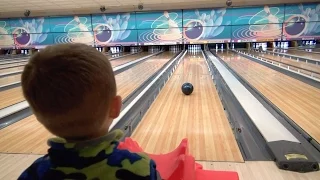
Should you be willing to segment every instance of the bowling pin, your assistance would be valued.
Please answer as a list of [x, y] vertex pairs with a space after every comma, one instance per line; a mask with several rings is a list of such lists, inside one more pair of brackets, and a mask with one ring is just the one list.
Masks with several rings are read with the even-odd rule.
[[221, 46], [222, 51], [224, 48], [223, 43]]
[[126, 30], [128, 25], [128, 21], [130, 18], [130, 13], [126, 13], [122, 15], [122, 17], [124, 20], [122, 24], [121, 25], [121, 29], [120, 27], [121, 30], [118, 36], [119, 37], [121, 37]]

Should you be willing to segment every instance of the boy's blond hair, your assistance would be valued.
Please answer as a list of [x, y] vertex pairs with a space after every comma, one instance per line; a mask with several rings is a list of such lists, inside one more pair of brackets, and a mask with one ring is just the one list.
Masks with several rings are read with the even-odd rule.
[[106, 125], [106, 121], [112, 100], [116, 95], [116, 85], [113, 70], [107, 57], [92, 47], [82, 44], [61, 44], [57, 45], [49, 46], [32, 56], [24, 69], [21, 82], [24, 96], [30, 105], [36, 117], [50, 132], [58, 136], [66, 138], [82, 138], [90, 135], [101, 128]]

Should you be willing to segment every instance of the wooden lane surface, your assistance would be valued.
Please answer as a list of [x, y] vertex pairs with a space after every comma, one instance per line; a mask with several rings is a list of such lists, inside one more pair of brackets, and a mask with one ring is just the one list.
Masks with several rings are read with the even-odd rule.
[[320, 90], [314, 87], [276, 71], [257, 63], [235, 54], [232, 52], [220, 54], [219, 55], [225, 62], [241, 76], [245, 79], [260, 92], [304, 130], [312, 136], [316, 141], [320, 142], [320, 123], [319, 119], [320, 115]]
[[159, 55], [152, 57], [146, 61], [117, 75], [116, 76], [116, 80], [117, 84], [118, 94], [122, 96], [123, 99], [129, 95], [133, 90], [137, 88], [153, 74], [163, 66], [171, 57], [175, 54], [169, 53], [163, 53]]
[[287, 50], [286, 54], [290, 55], [291, 53], [291, 55], [300, 56], [302, 57], [314, 59], [320, 61], [320, 54], [312, 53], [310, 53], [301, 51], [289, 50], [291, 49]]
[[[240, 180], [301, 180], [318, 180], [320, 176], [320, 171], [316, 172], [304, 173], [300, 173], [288, 171], [284, 171], [277, 168], [273, 161], [248, 161], [244, 163], [228, 162], [197, 162], [203, 165], [203, 169], [207, 170], [224, 171], [237, 171]], [[7, 180], [16, 180], [25, 169], [31, 165], [34, 161], [43, 156], [41, 155], [13, 154], [0, 154], [0, 179]]]
[[130, 54], [130, 52], [125, 52], [118, 54], [120, 56], [110, 55], [106, 55], [109, 60], [113, 58], [125, 55]]
[[[0, 130], [0, 152], [9, 153], [24, 153], [41, 154], [45, 154], [47, 151], [48, 146], [47, 146], [46, 142], [48, 138], [53, 136], [37, 121], [34, 115], [28, 117], [5, 128]], [[116, 75], [117, 86], [118, 90], [118, 94], [124, 98], [128, 95], [148, 78], [163, 66], [169, 59], [174, 54], [162, 54], [157, 57], [154, 57], [128, 70]]]
[[15, 60], [7, 59], [9, 60], [5, 60], [1, 61], [0, 59], [0, 65], [4, 65], [9, 63], [10, 64], [21, 63], [25, 62], [23, 63], [26, 63], [28, 59]]
[[17, 62], [19, 63], [6, 64], [0, 65], [0, 69], [5, 68], [9, 68], [15, 66], [19, 66], [17, 65], [22, 66], [23, 66], [27, 64], [27, 62]]
[[[18, 88], [11, 89], [4, 91], [0, 92], [0, 109], [5, 107], [11, 105], [15, 104], [24, 100], [24, 98], [22, 94], [21, 87], [16, 87]], [[127, 57], [116, 59], [118, 60], [111, 61], [111, 65], [113, 62], [113, 67], [136, 59], [144, 56], [148, 54], [149, 53], [141, 53], [139, 54], [138, 54], [130, 56], [125, 56]], [[1, 78], [0, 79], [0, 85], [3, 85], [12, 83], [17, 82], [21, 80], [21, 74], [16, 74], [18, 75], [9, 76]], [[8, 96], [3, 96], [1, 95], [5, 94]], [[119, 63], [115, 62], [117, 61], [121, 61]]]
[[122, 58], [117, 59], [112, 61], [111, 62], [112, 67], [115, 67], [129, 62], [137, 59], [147, 55], [151, 53], [145, 52], [144, 52], [130, 56], [126, 56]]
[[0, 80], [0, 86], [16, 82], [21, 81], [21, 74], [16, 74], [16, 75], [1, 77]]
[[[142, 54], [137, 54], [129, 56], [128, 56], [114, 60], [115, 61], [111, 61], [112, 66], [114, 67], [131, 61], [132, 60], [134, 60], [140, 58], [145, 55], [147, 55], [147, 53], [140, 53]], [[15, 67], [3, 69], [0, 69], [0, 74], [4, 73], [15, 72], [13, 71], [23, 70], [24, 68], [24, 66], [20, 66], [19, 67]], [[15, 63], [16, 64], [11, 64], [11, 66], [15, 66], [17, 64]], [[10, 65], [8, 65], [6, 66], [10, 67]], [[0, 64], [0, 68], [2, 67]], [[27, 63], [23, 64], [25, 65]], [[9, 82], [7, 83], [12, 83], [10, 82]]]
[[204, 169], [219, 171], [236, 171], [238, 174], [240, 180], [319, 180], [320, 175], [320, 171], [314, 172], [305, 173], [301, 173], [289, 171], [280, 170], [273, 161], [246, 161], [245, 163], [241, 163], [219, 162], [197, 162], [202, 164]]
[[[188, 138], [189, 144], [189, 152], [194, 156], [196, 160], [215, 161], [233, 161], [242, 162], [243, 159], [221, 103], [205, 62], [200, 53], [194, 57], [190, 56], [186, 57], [181, 63], [170, 79], [161, 91], [156, 99], [151, 106], [134, 132], [132, 138], [138, 142], [147, 153], [168, 153], [175, 149], [184, 138]], [[189, 96], [182, 95], [181, 86], [184, 82], [191, 82], [194, 87], [194, 92]]]
[[0, 69], [0, 74], [13, 72], [16, 71], [23, 70], [24, 68], [24, 66], [21, 66], [17, 67], [3, 69]]
[[3, 91], [0, 92], [0, 109], [4, 108], [11, 105], [18, 103], [25, 100], [24, 99], [22, 92], [22, 89], [20, 87], [16, 87], [9, 90]]
[[[253, 51], [245, 51], [247, 52], [254, 55], [271, 59], [277, 62], [284, 63], [294, 66], [319, 73], [320, 73], [320, 66], [318, 65], [307, 63], [288, 58], [281, 56], [269, 54], [255, 52]], [[302, 70], [301, 72], [305, 73], [306, 74], [311, 75], [311, 73], [307, 71]], [[318, 78], [320, 78], [320, 74], [318, 75], [314, 75]], [[294, 69], [298, 69], [296, 68], [291, 68]]]

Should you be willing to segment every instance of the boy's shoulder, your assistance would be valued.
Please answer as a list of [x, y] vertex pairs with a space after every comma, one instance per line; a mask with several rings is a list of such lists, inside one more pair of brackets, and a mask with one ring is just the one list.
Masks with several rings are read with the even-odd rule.
[[[147, 156], [149, 155], [142, 153], [133, 153], [128, 150], [118, 148], [119, 142], [114, 140], [112, 141], [98, 141], [93, 143], [94, 145], [86, 146], [89, 144], [76, 144], [70, 145], [58, 140], [56, 140], [51, 142], [51, 147], [48, 152], [48, 154], [38, 159], [27, 169], [23, 173], [19, 178], [20, 180], [39, 179], [102, 179], [120, 179], [124, 180], [129, 179], [160, 179], [156, 169], [156, 165], [154, 161]], [[81, 150], [78, 150], [79, 146]]]
[[53, 167], [51, 163], [50, 158], [46, 155], [38, 159], [21, 174], [18, 180], [38, 180], [43, 179], [48, 180], [71, 179], [101, 179], [99, 180], [108, 179], [114, 179], [131, 180], [140, 179], [161, 180], [160, 175], [156, 169], [156, 165], [154, 161], [148, 158], [149, 157], [142, 153], [136, 153], [124, 152], [127, 150], [120, 150], [122, 151], [111, 153], [115, 155], [110, 157], [107, 162], [92, 164], [92, 168], [88, 167], [84, 169], [79, 169], [75, 171], [69, 169], [73, 167]]

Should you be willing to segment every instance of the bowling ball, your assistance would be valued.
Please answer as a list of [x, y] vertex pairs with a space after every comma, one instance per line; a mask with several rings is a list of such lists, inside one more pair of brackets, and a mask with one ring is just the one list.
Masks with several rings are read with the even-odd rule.
[[95, 37], [97, 38], [95, 38], [98, 43], [108, 43], [112, 38], [112, 34], [113, 34], [111, 30], [108, 26], [103, 25], [99, 25], [99, 27], [96, 27], [95, 30]]
[[284, 28], [284, 30], [287, 35], [294, 36], [298, 36], [305, 31], [306, 25], [306, 20], [302, 17], [298, 17], [299, 16], [295, 17], [291, 17], [289, 21], [285, 23]]
[[15, 33], [15, 40], [16, 44], [20, 45], [18, 46], [23, 46], [28, 45], [31, 39], [30, 34], [23, 28], [17, 28], [19, 29], [15, 29], [13, 32], [14, 35]]
[[190, 95], [193, 91], [193, 85], [190, 83], [184, 83], [181, 88], [183, 93], [186, 95]]
[[203, 34], [204, 28], [201, 22], [194, 20], [196, 21], [191, 21], [186, 24], [185, 35], [188, 39], [192, 40], [196, 40], [200, 38], [201, 38], [202, 34]]

